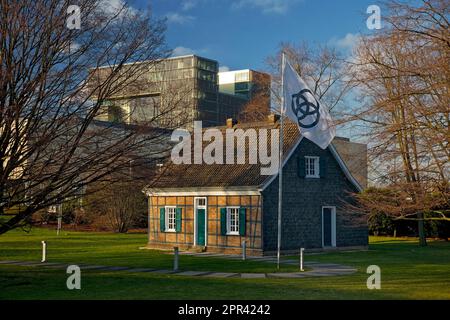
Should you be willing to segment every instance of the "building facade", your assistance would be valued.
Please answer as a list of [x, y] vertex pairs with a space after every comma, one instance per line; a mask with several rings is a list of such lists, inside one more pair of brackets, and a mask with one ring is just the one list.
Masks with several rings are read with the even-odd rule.
[[[192, 128], [193, 121], [198, 120], [202, 121], [204, 127], [223, 125], [228, 117], [236, 118], [244, 105], [248, 102], [251, 96], [248, 92], [238, 90], [233, 93], [221, 91], [219, 87], [218, 61], [191, 55], [168, 58], [157, 62], [149, 63], [149, 68], [143, 74], [141, 83], [132, 90], [124, 90], [104, 101], [102, 109], [96, 120], [115, 122], [124, 122], [129, 124], [149, 122], [153, 126], [172, 128], [181, 127]], [[247, 88], [251, 89], [251, 77], [246, 82]]]
[[223, 95], [228, 95], [242, 97], [248, 101], [252, 101], [248, 111], [251, 113], [256, 112], [260, 114], [266, 115], [270, 114], [271, 81], [271, 79], [269, 75], [265, 73], [256, 71], [249, 69], [240, 70], [223, 72], [218, 73], [219, 92]]
[[244, 69], [242, 70], [229, 71], [223, 72], [219, 72], [218, 77], [219, 92], [238, 96], [243, 97], [247, 99], [251, 99], [254, 94], [260, 90], [264, 88], [264, 89], [270, 86], [270, 76], [265, 73], [259, 72], [249, 69]]
[[167, 195], [150, 196], [149, 200], [151, 204], [149, 214], [149, 247], [160, 249], [169, 249], [176, 245], [183, 250], [188, 250], [198, 248], [214, 252], [233, 253], [241, 252], [242, 241], [247, 241], [247, 247], [249, 255], [262, 255], [262, 207], [261, 196], [256, 194], [237, 193], [233, 195], [225, 195], [217, 192], [212, 195], [201, 194], [197, 195]]
[[[162, 174], [148, 185], [145, 191], [149, 200], [148, 248], [168, 249], [177, 246], [185, 250], [199, 250], [224, 253], [240, 253], [243, 240], [250, 255], [270, 255], [276, 251], [277, 242], [278, 190], [278, 176], [261, 176], [259, 164], [204, 164], [176, 165], [168, 163]], [[365, 248], [368, 243], [368, 231], [365, 217], [349, 209], [347, 204], [353, 201], [352, 194], [361, 191], [362, 187], [342, 158], [333, 142], [327, 149], [323, 150], [301, 136], [295, 124], [288, 122], [285, 126], [285, 137], [283, 174], [282, 235], [281, 249], [285, 253], [298, 252], [299, 248], [310, 250], [319, 250], [337, 248]], [[253, 128], [278, 128], [278, 122], [254, 124]], [[238, 123], [232, 128], [241, 128]]]

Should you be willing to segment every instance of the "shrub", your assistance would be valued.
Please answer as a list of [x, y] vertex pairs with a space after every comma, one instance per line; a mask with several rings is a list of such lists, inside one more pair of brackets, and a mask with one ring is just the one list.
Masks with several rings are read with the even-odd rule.
[[369, 233], [375, 235], [393, 235], [395, 227], [392, 217], [384, 213], [380, 212], [369, 215], [368, 222]]

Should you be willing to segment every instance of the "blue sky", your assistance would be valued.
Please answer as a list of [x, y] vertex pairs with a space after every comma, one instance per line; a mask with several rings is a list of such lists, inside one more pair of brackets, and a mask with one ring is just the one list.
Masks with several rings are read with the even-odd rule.
[[324, 44], [332, 44], [345, 51], [350, 48], [357, 34], [367, 32], [366, 25], [367, 14], [366, 10], [369, 5], [379, 3], [373, 0], [155, 0], [151, 1], [143, 0], [135, 0], [131, 3], [138, 8], [146, 8], [150, 3], [155, 17], [167, 17], [168, 30], [166, 35], [167, 43], [178, 54], [186, 54], [193, 53], [217, 60], [223, 68], [236, 69], [250, 68], [260, 70], [265, 70], [264, 58], [275, 53], [280, 42], [289, 41], [298, 43], [305, 40], [311, 43]]

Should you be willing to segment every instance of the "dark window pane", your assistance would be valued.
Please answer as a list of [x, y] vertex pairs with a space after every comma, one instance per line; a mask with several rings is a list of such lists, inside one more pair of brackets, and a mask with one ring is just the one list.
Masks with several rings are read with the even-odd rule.
[[324, 246], [331, 246], [332, 244], [331, 236], [332, 230], [332, 224], [331, 220], [332, 212], [330, 208], [324, 208], [323, 211], [323, 238]]
[[129, 103], [130, 107], [131, 117], [131, 122], [148, 122], [153, 120], [157, 116], [160, 103], [160, 96], [148, 96], [146, 97], [139, 97], [131, 98]]
[[248, 90], [249, 88], [249, 83], [247, 82], [241, 82], [239, 83], [235, 83], [235, 90]]

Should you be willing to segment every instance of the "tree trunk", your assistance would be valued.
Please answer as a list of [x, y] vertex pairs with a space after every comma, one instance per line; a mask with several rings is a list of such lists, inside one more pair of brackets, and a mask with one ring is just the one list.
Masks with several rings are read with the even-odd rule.
[[423, 213], [418, 213], [417, 216], [418, 220], [418, 224], [419, 242], [419, 246], [423, 246], [421, 247], [427, 246], [425, 231], [424, 224], [424, 217]]

